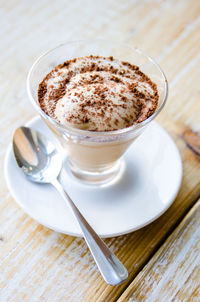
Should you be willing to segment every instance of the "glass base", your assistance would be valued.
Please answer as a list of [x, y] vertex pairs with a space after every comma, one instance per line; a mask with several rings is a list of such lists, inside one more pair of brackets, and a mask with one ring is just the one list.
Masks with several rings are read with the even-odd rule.
[[120, 171], [122, 170], [122, 165], [123, 167], [121, 160], [116, 161], [111, 167], [109, 164], [109, 168], [105, 168], [100, 170], [97, 172], [90, 171], [81, 169], [75, 164], [72, 161], [68, 160], [68, 163], [72, 174], [79, 180], [84, 183], [91, 185], [106, 185], [114, 182], [121, 175]]

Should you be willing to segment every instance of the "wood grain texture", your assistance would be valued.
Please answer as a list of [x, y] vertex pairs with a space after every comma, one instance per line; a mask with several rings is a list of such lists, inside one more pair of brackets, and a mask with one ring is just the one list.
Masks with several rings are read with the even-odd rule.
[[200, 273], [200, 252], [199, 254], [200, 246], [200, 199], [195, 206], [190, 211], [173, 233], [170, 236], [149, 262], [134, 280], [120, 298], [117, 302], [127, 301], [131, 302], [144, 301], [148, 302], [161, 301], [199, 301], [200, 295], [200, 283], [199, 279]]
[[32, 302], [39, 301], [72, 302], [87, 301], [115, 301], [148, 261], [195, 202], [200, 193], [200, 160], [198, 155], [189, 148], [184, 140], [184, 134], [186, 130], [198, 131], [200, 127], [200, 94], [199, 85], [200, 71], [199, 67], [200, 59], [200, 44], [199, 40], [200, 22], [200, 1], [113, 1], [66, 1], [62, 0], [54, 1], [40, 0], [33, 2], [12, 0], [0, 2], [0, 35], [1, 39], [0, 48], [0, 86], [1, 100], [0, 111], [1, 115], [0, 124], [1, 129], [0, 144], [0, 169], [3, 170], [4, 155], [14, 129], [34, 116], [34, 112], [28, 101], [26, 92], [25, 83], [28, 70], [36, 57], [46, 50], [66, 40], [100, 37], [127, 42], [131, 45], [137, 46], [156, 58], [164, 70], [169, 81], [170, 92], [167, 105], [156, 121], [168, 130], [180, 150], [183, 162], [183, 181], [181, 189], [176, 200], [170, 209], [159, 219], [143, 229], [128, 235], [106, 240], [106, 242], [128, 268], [130, 276], [128, 282], [120, 286], [112, 287], [105, 284], [102, 279], [83, 240], [54, 232], [38, 224], [25, 214], [14, 202], [7, 189], [3, 175], [1, 173], [0, 192], [0, 301], [28, 301]]

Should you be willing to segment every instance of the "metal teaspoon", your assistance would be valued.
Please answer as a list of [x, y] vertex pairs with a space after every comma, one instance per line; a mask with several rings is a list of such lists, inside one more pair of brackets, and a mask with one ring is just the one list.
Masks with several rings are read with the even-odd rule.
[[16, 161], [29, 180], [38, 183], [50, 183], [56, 188], [72, 211], [81, 229], [86, 242], [97, 265], [102, 276], [107, 283], [111, 285], [118, 285], [125, 281], [128, 277], [128, 273], [125, 267], [119, 260], [108, 248], [92, 228], [80, 212], [68, 194], [63, 188], [58, 179], [62, 166], [62, 161], [56, 148], [51, 141], [50, 141], [40, 133], [28, 127], [20, 127], [15, 131], [13, 139], [13, 148]]

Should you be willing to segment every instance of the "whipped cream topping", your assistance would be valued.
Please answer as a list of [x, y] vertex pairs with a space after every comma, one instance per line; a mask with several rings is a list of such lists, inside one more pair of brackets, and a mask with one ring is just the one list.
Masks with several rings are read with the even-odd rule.
[[117, 60], [112, 57], [88, 56], [67, 61], [54, 68], [44, 79], [39, 85], [38, 96], [40, 105], [43, 111], [61, 124], [92, 131], [111, 131], [128, 127], [141, 122], [155, 112], [158, 101], [157, 87], [145, 74], [140, 71], [138, 67], [129, 63]]

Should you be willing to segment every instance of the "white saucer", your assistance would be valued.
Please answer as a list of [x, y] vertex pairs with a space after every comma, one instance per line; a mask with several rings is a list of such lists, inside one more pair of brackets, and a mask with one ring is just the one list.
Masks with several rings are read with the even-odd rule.
[[[109, 237], [116, 236], [128, 233], [143, 227], [153, 221], [166, 211], [172, 203], [176, 196], [180, 187], [182, 176], [182, 165], [180, 156], [176, 146], [166, 131], [155, 122], [152, 122], [148, 129], [137, 139], [128, 150], [124, 157], [125, 168], [120, 179], [112, 185], [105, 187], [95, 187], [82, 184], [71, 175], [68, 169], [64, 169], [61, 175], [61, 180], [67, 191], [83, 214], [98, 234], [102, 237]], [[22, 209], [29, 215], [41, 224], [56, 231], [67, 234], [77, 236], [82, 236], [81, 231], [69, 209], [54, 188], [50, 185], [35, 184], [27, 180], [22, 171], [18, 168], [13, 155], [12, 146], [9, 146], [6, 157], [5, 166], [5, 173], [8, 187], [13, 197]], [[38, 130], [54, 140], [55, 139], [50, 131], [41, 119], [38, 117], [30, 121], [27, 125]]]

